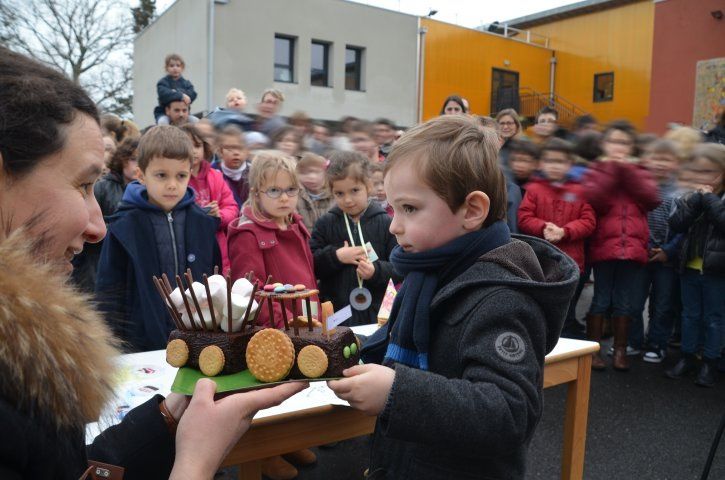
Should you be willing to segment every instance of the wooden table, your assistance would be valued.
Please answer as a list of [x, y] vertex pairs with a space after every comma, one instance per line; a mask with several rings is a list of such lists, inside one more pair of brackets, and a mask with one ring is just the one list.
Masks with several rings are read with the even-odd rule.
[[[252, 426], [228, 456], [223, 465], [240, 465], [240, 480], [261, 479], [261, 459], [309, 447], [316, 446], [372, 433], [375, 425], [375, 417], [369, 417], [349, 407], [329, 405], [254, 420]], [[591, 353], [598, 351], [599, 345], [593, 342], [565, 339], [561, 339], [554, 350], [546, 357], [544, 373], [544, 388], [568, 383], [568, 391], [564, 424], [564, 435], [562, 465], [562, 479], [583, 479], [583, 474], [591, 369]]]

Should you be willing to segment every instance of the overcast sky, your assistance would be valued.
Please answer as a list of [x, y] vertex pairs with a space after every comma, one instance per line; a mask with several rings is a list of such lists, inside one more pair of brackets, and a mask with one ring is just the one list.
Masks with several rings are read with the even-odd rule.
[[[426, 16], [431, 9], [439, 11], [433, 16], [434, 19], [469, 27], [475, 27], [497, 21], [503, 21], [577, 2], [570, 0], [351, 0], [361, 3], [420, 16]], [[157, 9], [160, 14], [173, 3], [173, 0], [157, 0]], [[305, 1], [303, 0], [288, 0], [292, 1]]]

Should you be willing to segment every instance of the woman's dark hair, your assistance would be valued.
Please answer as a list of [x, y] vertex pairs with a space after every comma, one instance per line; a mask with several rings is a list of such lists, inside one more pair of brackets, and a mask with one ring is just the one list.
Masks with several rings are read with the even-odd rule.
[[445, 108], [448, 103], [452, 101], [456, 103], [460, 106], [463, 113], [467, 113], [467, 110], [464, 103], [462, 98], [460, 96], [456, 95], [452, 95], [447, 97], [443, 103], [440, 113], [440, 115], [444, 115], [445, 113]]
[[126, 166], [129, 160], [136, 160], [136, 157], [139, 139], [134, 137], [129, 137], [121, 142], [112, 156], [109, 162], [108, 169], [123, 178], [123, 170]]
[[11, 177], [21, 177], [35, 168], [42, 159], [63, 149], [66, 142], [66, 133], [64, 128], [73, 122], [78, 113], [87, 114], [99, 125], [99, 116], [96, 106], [83, 89], [74, 83], [62, 73], [31, 59], [0, 46], [0, 154], [2, 158], [2, 170]]

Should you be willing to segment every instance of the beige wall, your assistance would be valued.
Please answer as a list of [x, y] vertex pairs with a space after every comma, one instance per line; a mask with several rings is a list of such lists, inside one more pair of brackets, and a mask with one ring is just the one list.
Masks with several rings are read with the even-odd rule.
[[[232, 87], [242, 88], [249, 98], [248, 112], [254, 112], [254, 106], [263, 90], [269, 87], [280, 88], [288, 97], [281, 112], [285, 116], [301, 109], [314, 118], [336, 120], [345, 115], [353, 115], [371, 120], [379, 116], [387, 117], [401, 125], [414, 125], [416, 109], [417, 17], [340, 0], [230, 0], [228, 4], [215, 5], [215, 57], [213, 103], [223, 106], [225, 93]], [[169, 51], [178, 51], [187, 61], [186, 77], [193, 82], [199, 95], [191, 111], [203, 110], [206, 105], [206, 44], [207, 2], [202, 0], [179, 0], [151, 26], [137, 38], [135, 45], [135, 84], [134, 113], [142, 125], [151, 120], [151, 113], [156, 102], [155, 83], [161, 76], [162, 57]], [[295, 83], [278, 83], [273, 81], [274, 37], [276, 33], [297, 37]], [[310, 85], [310, 43], [314, 39], [332, 43], [330, 63], [331, 87], [314, 87]], [[346, 44], [365, 48], [363, 59], [363, 92], [347, 91], [344, 87], [344, 57]]]

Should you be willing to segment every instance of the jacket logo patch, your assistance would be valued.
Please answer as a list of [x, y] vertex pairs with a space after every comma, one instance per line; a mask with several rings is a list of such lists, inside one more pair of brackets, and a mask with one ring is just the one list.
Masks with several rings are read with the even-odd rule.
[[526, 346], [521, 336], [513, 332], [507, 332], [499, 335], [495, 342], [495, 350], [499, 357], [508, 362], [518, 362], [522, 360], [526, 351]]
[[189, 263], [193, 263], [196, 259], [196, 258], [195, 254], [191, 253], [187, 256], [187, 260]]

